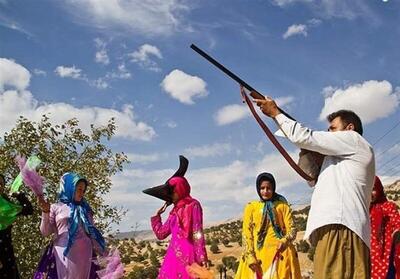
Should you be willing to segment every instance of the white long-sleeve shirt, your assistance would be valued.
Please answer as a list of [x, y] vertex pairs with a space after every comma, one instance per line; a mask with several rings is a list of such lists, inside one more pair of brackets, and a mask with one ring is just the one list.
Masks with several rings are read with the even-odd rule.
[[311, 207], [308, 218], [306, 230], [304, 238], [309, 238], [313, 231], [325, 225], [332, 224], [342, 224], [358, 235], [369, 248], [370, 246], [370, 229], [369, 208], [372, 190], [375, 174], [375, 162], [373, 149], [369, 143], [360, 135], [354, 131], [339, 131], [335, 132], [317, 131], [313, 131], [303, 126], [299, 123], [288, 118], [282, 114], [278, 114], [275, 119], [280, 128], [292, 143], [301, 148], [317, 152], [326, 155], [324, 159], [318, 179], [312, 196]]

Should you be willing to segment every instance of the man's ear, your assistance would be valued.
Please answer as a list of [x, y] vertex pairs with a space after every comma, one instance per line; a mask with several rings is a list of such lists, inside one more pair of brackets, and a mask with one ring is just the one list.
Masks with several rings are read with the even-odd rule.
[[346, 127], [345, 130], [353, 130], [354, 132], [355, 128], [355, 127], [353, 123], [349, 123]]

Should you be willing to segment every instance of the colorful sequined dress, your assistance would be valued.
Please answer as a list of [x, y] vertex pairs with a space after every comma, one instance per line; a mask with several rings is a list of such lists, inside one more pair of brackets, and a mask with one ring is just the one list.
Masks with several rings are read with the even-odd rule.
[[181, 212], [187, 210], [183, 207], [172, 212], [165, 223], [163, 225], [160, 216], [153, 216], [151, 219], [152, 228], [157, 238], [161, 240], [171, 235], [171, 240], [162, 265], [159, 272], [159, 279], [184, 278], [182, 279], [191, 278], [185, 268], [195, 262], [201, 265], [207, 261], [207, 256], [205, 246], [205, 241], [202, 229], [202, 209], [200, 203], [196, 200], [192, 199], [191, 203], [186, 206], [190, 207], [191, 217], [189, 220], [182, 220], [189, 222], [190, 229], [188, 234], [181, 222], [178, 216], [182, 216]]

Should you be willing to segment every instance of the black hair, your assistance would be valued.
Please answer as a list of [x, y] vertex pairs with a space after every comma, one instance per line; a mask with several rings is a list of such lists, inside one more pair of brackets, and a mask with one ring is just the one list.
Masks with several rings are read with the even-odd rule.
[[346, 126], [350, 123], [354, 125], [354, 130], [361, 135], [363, 134], [363, 130], [362, 123], [360, 118], [357, 114], [352, 111], [348, 110], [339, 110], [328, 115], [327, 118], [328, 121], [331, 122], [336, 118], [339, 117], [345, 126]]
[[271, 184], [273, 192], [275, 195], [276, 183], [274, 176], [272, 174], [268, 173], [264, 172], [266, 173], [262, 173], [257, 176], [256, 183], [257, 192], [261, 199], [262, 199], [260, 192], [260, 188], [263, 181], [269, 181]]

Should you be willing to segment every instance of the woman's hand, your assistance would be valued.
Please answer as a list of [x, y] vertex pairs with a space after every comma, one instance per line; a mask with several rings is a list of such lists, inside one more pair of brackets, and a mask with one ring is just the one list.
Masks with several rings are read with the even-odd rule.
[[49, 213], [50, 211], [50, 203], [45, 200], [43, 196], [39, 196], [38, 198], [38, 202], [39, 206], [43, 213]]
[[167, 202], [157, 211], [156, 215], [159, 216], [163, 213], [164, 213], [166, 209], [170, 204], [171, 203]]

